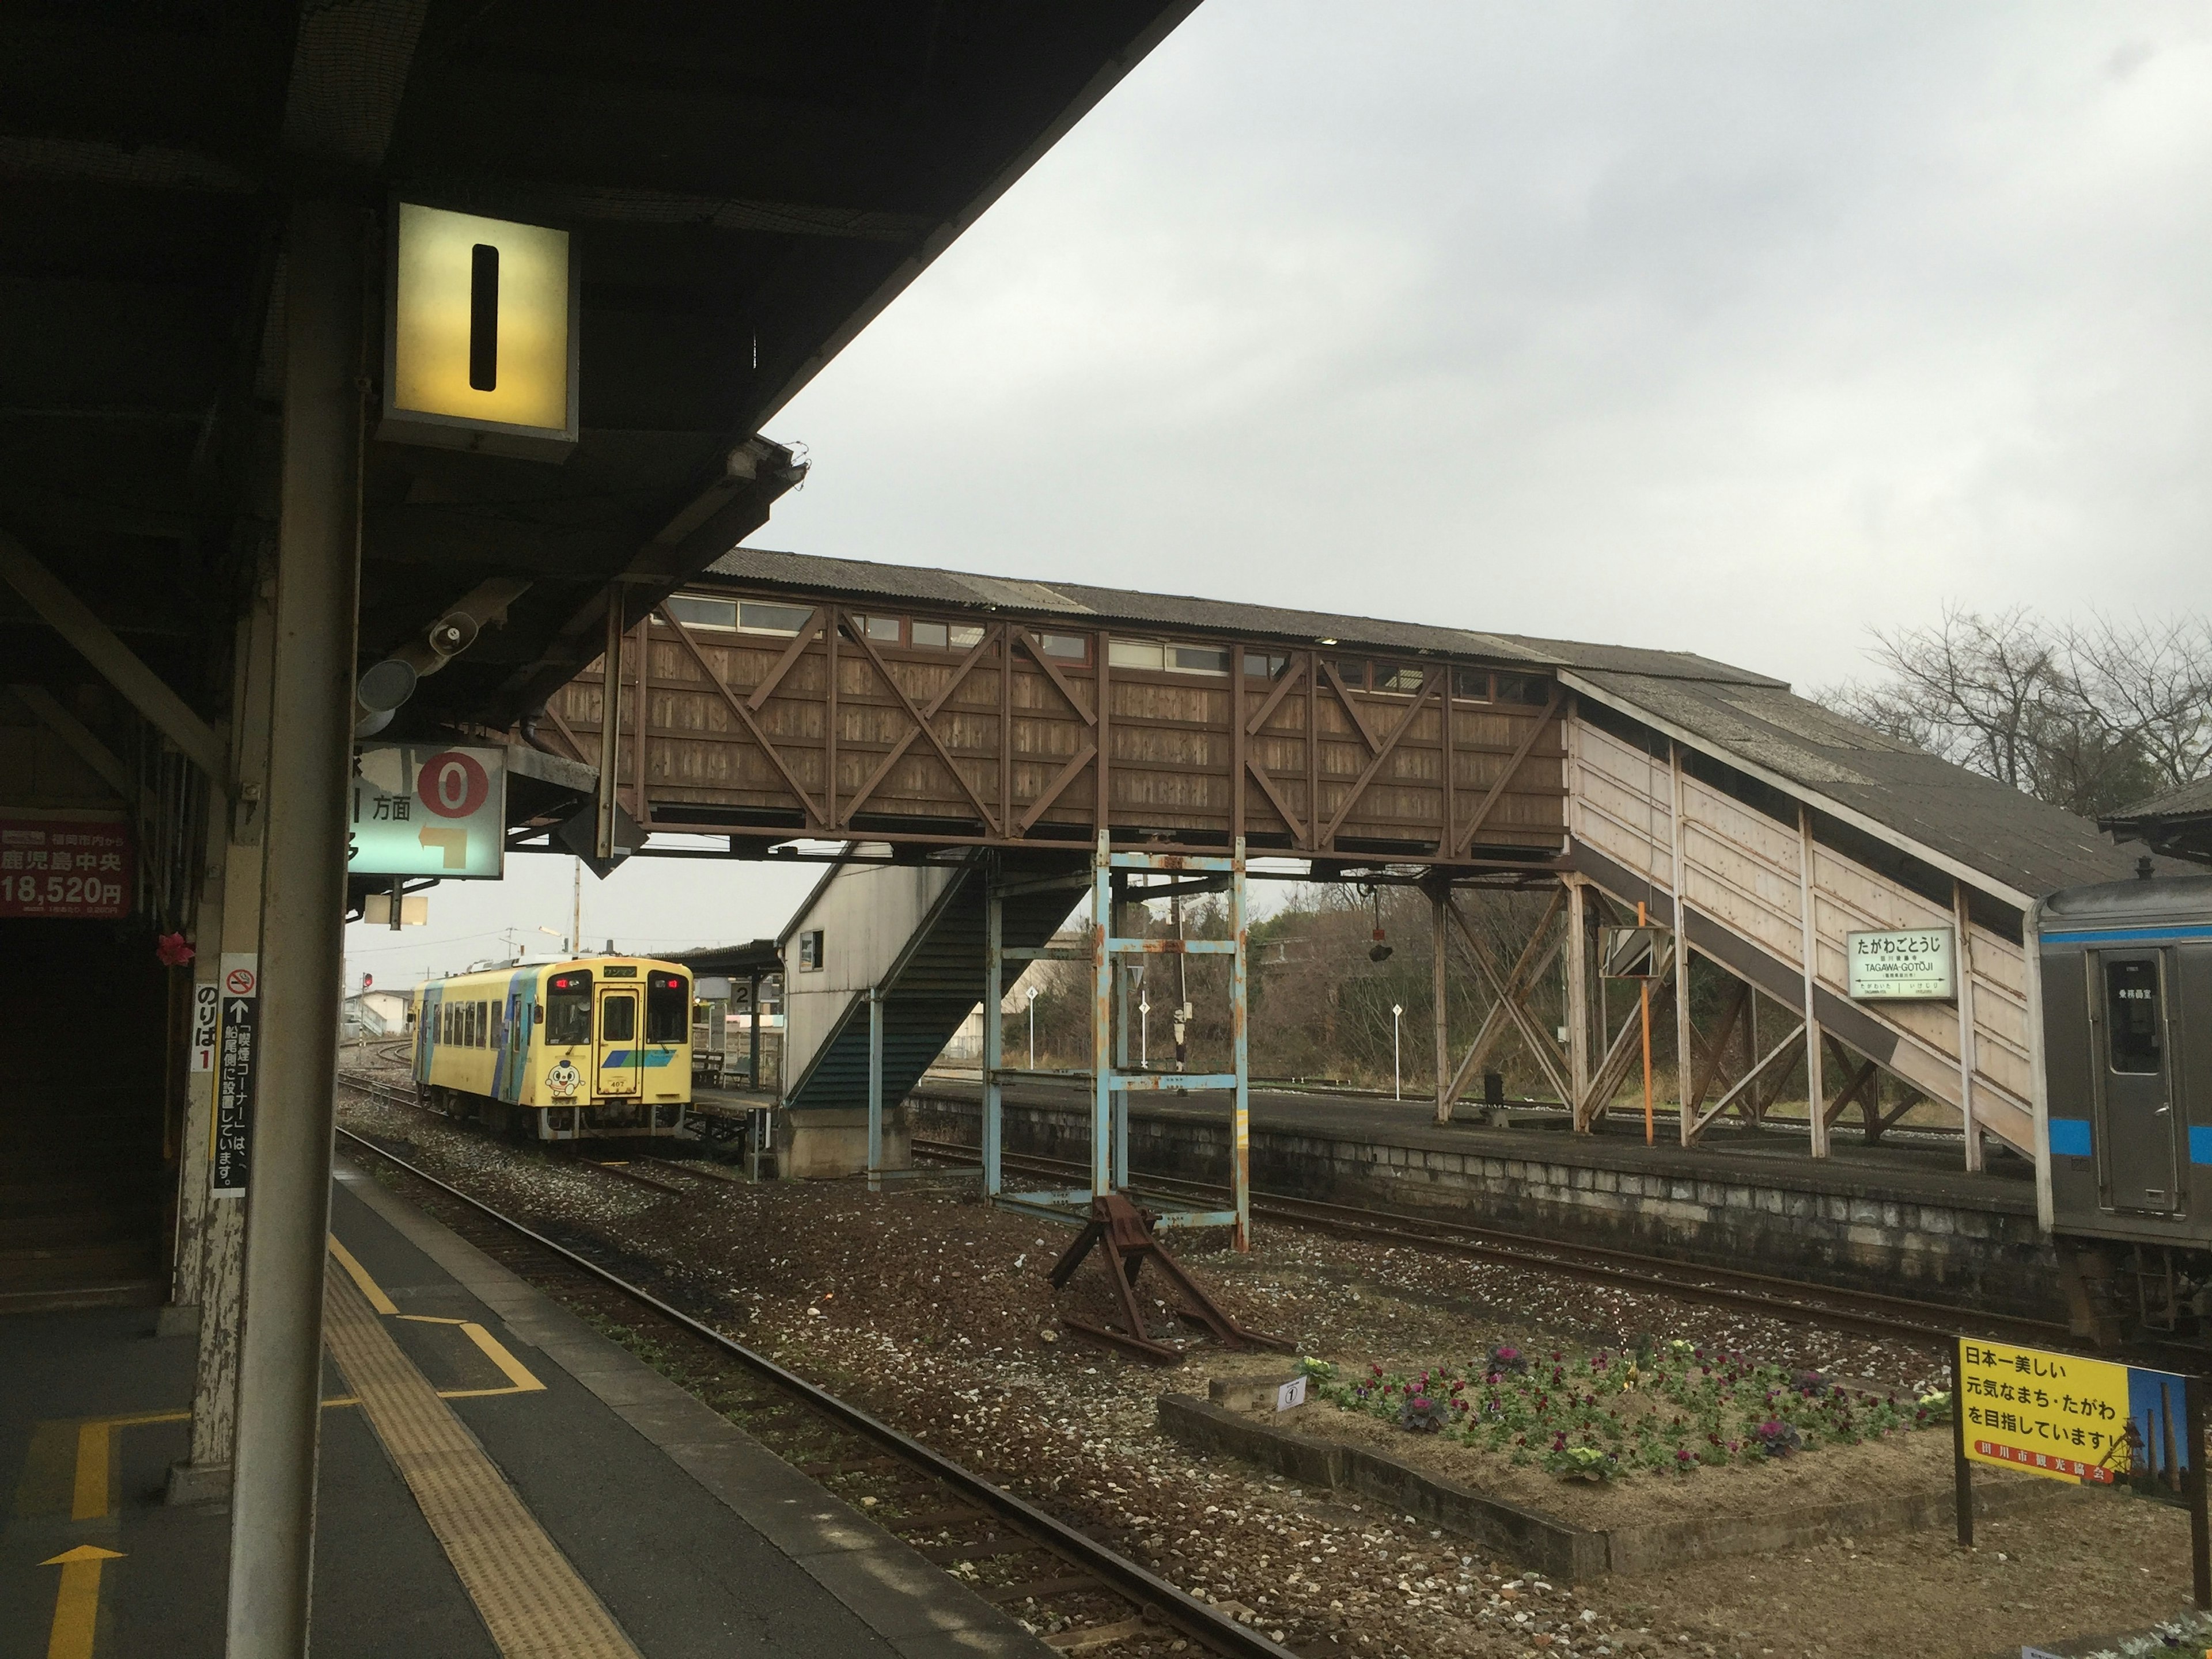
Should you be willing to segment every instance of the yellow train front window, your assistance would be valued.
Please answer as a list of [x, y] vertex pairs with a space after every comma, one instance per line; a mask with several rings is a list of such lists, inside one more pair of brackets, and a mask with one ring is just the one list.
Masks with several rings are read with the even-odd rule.
[[647, 975], [647, 1029], [646, 1041], [655, 1043], [681, 1043], [689, 1040], [690, 999], [688, 986], [680, 975], [656, 971]]
[[555, 975], [547, 983], [545, 1042], [553, 1045], [578, 1045], [591, 1042], [592, 980], [589, 971], [577, 970]]

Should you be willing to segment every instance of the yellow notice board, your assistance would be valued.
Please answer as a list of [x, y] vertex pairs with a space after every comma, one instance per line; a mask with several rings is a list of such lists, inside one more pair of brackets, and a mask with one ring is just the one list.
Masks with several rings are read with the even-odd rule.
[[2134, 1475], [2154, 1474], [2172, 1479], [2189, 1468], [2185, 1378], [2175, 1375], [2041, 1350], [1963, 1339], [1959, 1345], [1959, 1399], [1964, 1454], [1968, 1460], [2080, 1483], [2111, 1485]]

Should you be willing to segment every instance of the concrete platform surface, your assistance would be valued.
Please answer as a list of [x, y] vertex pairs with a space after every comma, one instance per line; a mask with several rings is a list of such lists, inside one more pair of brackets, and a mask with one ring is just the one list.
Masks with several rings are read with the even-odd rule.
[[[711, 1410], [357, 1170], [341, 1166], [334, 1203], [335, 1271], [326, 1331], [344, 1366], [326, 1359], [312, 1644], [319, 1659], [389, 1655], [491, 1656], [543, 1651], [663, 1656], [762, 1652], [811, 1659], [1043, 1659], [1052, 1650]], [[105, 1310], [0, 1318], [0, 1461], [14, 1498], [0, 1535], [0, 1656], [221, 1654], [230, 1521], [226, 1503], [164, 1507], [166, 1470], [185, 1455], [195, 1347], [190, 1337], [156, 1338], [151, 1310]], [[503, 1556], [481, 1536], [454, 1544], [456, 1522], [495, 1499], [541, 1553], [535, 1560]], [[567, 1580], [592, 1634], [570, 1640], [552, 1629], [561, 1595], [517, 1588]], [[97, 1583], [88, 1631], [70, 1626], [88, 1582]], [[479, 1491], [450, 1491], [471, 1466]]]

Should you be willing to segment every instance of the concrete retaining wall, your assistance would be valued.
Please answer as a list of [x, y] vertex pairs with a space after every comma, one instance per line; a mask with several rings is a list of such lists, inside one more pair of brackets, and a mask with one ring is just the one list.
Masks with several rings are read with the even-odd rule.
[[[1309, 1131], [1254, 1127], [1250, 1144], [1252, 1180], [1258, 1189], [1333, 1201], [1420, 1210], [1525, 1233], [1906, 1296], [1920, 1295], [2033, 1317], [2064, 1317], [2053, 1253], [2037, 1229], [2030, 1200], [1998, 1190], [1982, 1201], [1938, 1202], [1883, 1194], [1876, 1171], [1805, 1170], [1803, 1186], [1785, 1184], [1790, 1165], [1763, 1159], [1751, 1181], [1751, 1159], [1668, 1172], [1607, 1167], [1603, 1145], [1561, 1134], [1558, 1155], [1503, 1157], [1471, 1140], [1463, 1150], [1393, 1145]], [[1129, 1125], [1133, 1170], [1212, 1182], [1226, 1178], [1229, 1124], [1143, 1114], [1139, 1108]], [[1008, 1101], [1003, 1113], [1006, 1150], [1089, 1163], [1088, 1121], [1079, 1111]], [[916, 1133], [976, 1143], [981, 1110], [974, 1098], [922, 1090], [912, 1097]]]
[[[1263, 1419], [1232, 1412], [1193, 1396], [1170, 1394], [1158, 1401], [1159, 1426], [1171, 1438], [1200, 1451], [1232, 1455], [1306, 1485], [1359, 1494], [1402, 1513], [1471, 1538], [1510, 1561], [1563, 1583], [1582, 1582], [1600, 1574], [1642, 1572], [1724, 1556], [1763, 1553], [1831, 1537], [1863, 1536], [1955, 1523], [1954, 1493], [1948, 1486], [1823, 1506], [1802, 1506], [1757, 1515], [1708, 1517], [1661, 1525], [1589, 1530], [1543, 1513], [1504, 1503], [1370, 1449], [1304, 1435]], [[2065, 1498], [2069, 1490], [2051, 1482], [2019, 1478], [2004, 1481], [1977, 1480], [1975, 1510], [1978, 1516]]]

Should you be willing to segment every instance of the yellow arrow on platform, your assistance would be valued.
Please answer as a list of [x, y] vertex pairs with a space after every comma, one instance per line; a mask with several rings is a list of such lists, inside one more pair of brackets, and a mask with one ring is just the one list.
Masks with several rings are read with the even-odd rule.
[[47, 1651], [47, 1659], [93, 1659], [101, 1572], [106, 1560], [122, 1558], [122, 1553], [83, 1544], [40, 1564], [63, 1567]]

